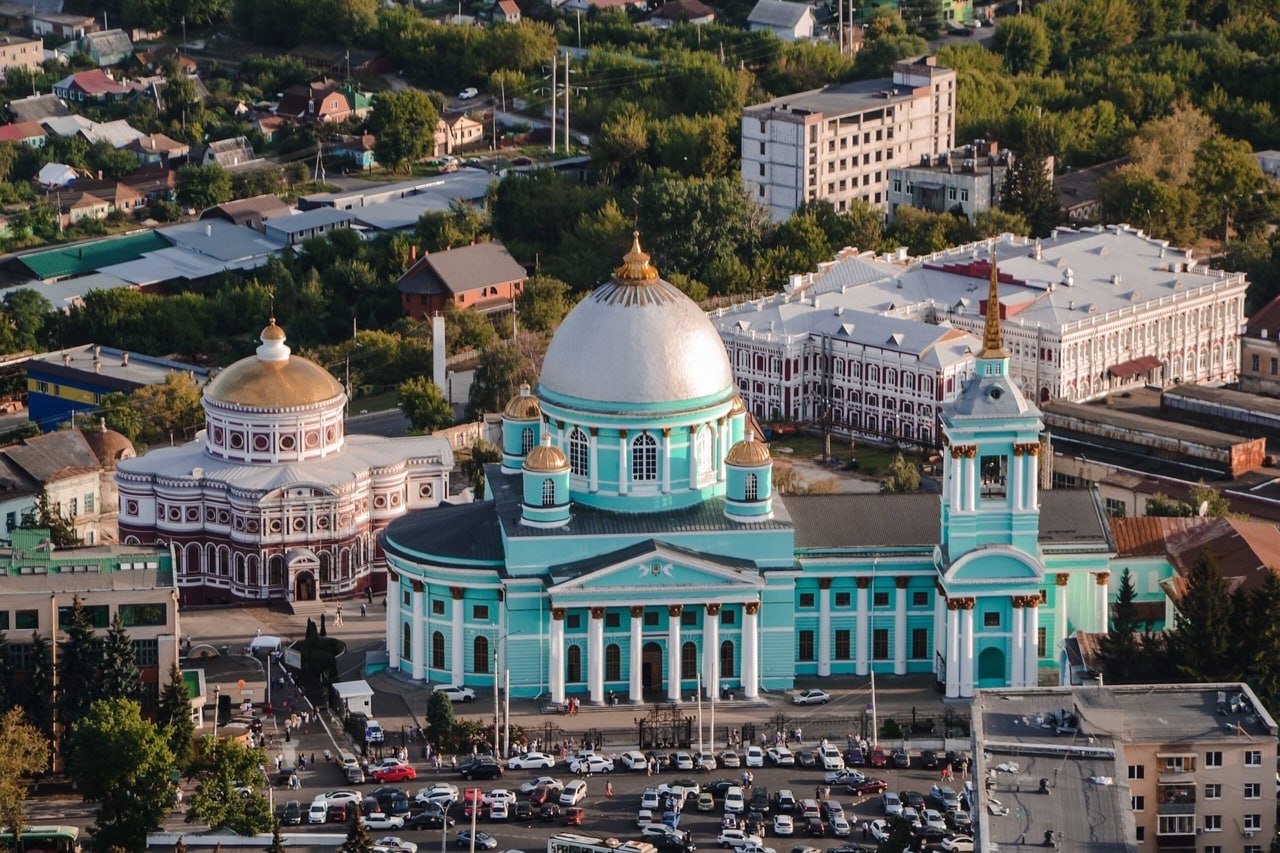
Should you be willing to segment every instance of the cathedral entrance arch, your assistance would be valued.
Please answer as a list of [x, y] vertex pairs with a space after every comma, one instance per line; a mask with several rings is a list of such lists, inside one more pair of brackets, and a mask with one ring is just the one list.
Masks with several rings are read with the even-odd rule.
[[315, 577], [313, 573], [309, 571], [301, 571], [296, 574], [294, 589], [294, 601], [309, 601], [316, 600], [316, 590]]
[[642, 685], [645, 690], [660, 690], [663, 686], [663, 651], [661, 645], [655, 642], [649, 642], [644, 645], [642, 651]]
[[292, 601], [296, 602], [319, 601], [319, 589], [317, 581], [320, 569], [320, 561], [313, 550], [303, 547], [290, 548], [285, 554], [284, 560], [288, 578], [288, 588], [292, 594]]
[[981, 652], [978, 659], [978, 687], [982, 688], [999, 687], [1005, 686], [1009, 680], [1006, 671], [1006, 660], [1004, 652], [1000, 649], [995, 647], [988, 647]]

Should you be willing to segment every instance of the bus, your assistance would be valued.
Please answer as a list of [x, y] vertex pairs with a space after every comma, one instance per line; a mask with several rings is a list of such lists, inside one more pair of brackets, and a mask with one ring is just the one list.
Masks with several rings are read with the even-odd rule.
[[50, 826], [32, 826], [25, 829], [15, 844], [13, 833], [8, 831], [0, 831], [0, 847], [18, 853], [81, 853], [80, 828], [72, 826], [48, 825]]
[[556, 833], [548, 841], [547, 853], [657, 853], [657, 848], [650, 843], [638, 841], [621, 841], [615, 838], [601, 838], [571, 833]]

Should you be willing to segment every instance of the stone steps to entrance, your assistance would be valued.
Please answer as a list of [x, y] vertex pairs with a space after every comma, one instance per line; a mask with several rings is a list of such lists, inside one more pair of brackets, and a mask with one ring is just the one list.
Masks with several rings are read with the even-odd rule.
[[319, 617], [326, 612], [327, 608], [326, 603], [320, 600], [310, 600], [306, 601], [291, 601], [290, 606], [291, 610], [294, 615], [310, 617], [318, 620]]

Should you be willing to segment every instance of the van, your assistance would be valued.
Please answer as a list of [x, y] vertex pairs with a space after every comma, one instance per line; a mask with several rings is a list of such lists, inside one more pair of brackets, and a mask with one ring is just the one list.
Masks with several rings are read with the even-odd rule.
[[801, 801], [801, 814], [803, 819], [814, 818], [820, 818], [821, 815], [818, 801], [814, 799], [805, 799]]
[[249, 655], [258, 655], [264, 653], [276, 653], [280, 652], [283, 646], [283, 639], [274, 636], [260, 635], [251, 640], [245, 647], [245, 653]]
[[561, 794], [559, 800], [560, 806], [575, 806], [587, 797], [587, 783], [582, 780], [574, 780], [568, 784]]

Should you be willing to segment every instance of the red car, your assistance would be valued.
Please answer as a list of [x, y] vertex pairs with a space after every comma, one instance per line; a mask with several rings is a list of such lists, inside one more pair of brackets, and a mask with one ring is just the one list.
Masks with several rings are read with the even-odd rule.
[[869, 759], [869, 764], [874, 767], [886, 767], [889, 761], [888, 756], [882, 747], [875, 747], [871, 752]]
[[583, 824], [585, 813], [584, 809], [579, 807], [566, 808], [563, 814], [563, 824], [569, 826], [580, 826]]
[[372, 777], [374, 781], [379, 783], [411, 781], [416, 779], [416, 770], [410, 766], [406, 765], [395, 765], [393, 766], [379, 769], [373, 772]]
[[531, 805], [540, 806], [558, 797], [561, 790], [553, 786], [542, 786], [537, 788], [530, 794], [529, 801]]
[[881, 793], [887, 790], [888, 786], [886, 781], [878, 779], [867, 779], [861, 782], [848, 785], [849, 792], [858, 795], [876, 794]]

